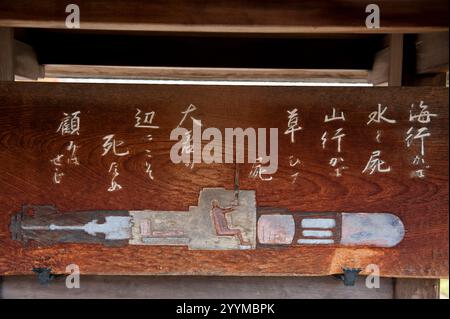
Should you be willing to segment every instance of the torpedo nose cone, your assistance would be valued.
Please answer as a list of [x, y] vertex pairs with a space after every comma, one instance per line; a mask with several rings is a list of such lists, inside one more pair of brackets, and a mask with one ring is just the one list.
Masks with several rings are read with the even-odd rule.
[[392, 247], [400, 243], [404, 236], [405, 232], [404, 226], [400, 218], [395, 215], [388, 213], [342, 213], [342, 222], [341, 239], [340, 243], [343, 245], [356, 246], [367, 245], [379, 247]]

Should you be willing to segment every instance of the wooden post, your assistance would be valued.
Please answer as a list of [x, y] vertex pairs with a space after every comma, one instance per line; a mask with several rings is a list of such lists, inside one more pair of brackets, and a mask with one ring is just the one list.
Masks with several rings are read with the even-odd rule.
[[372, 70], [370, 70], [368, 79], [370, 83], [376, 86], [402, 86], [403, 68], [403, 42], [404, 34], [392, 34], [386, 36], [384, 40], [384, 48], [375, 54]]
[[14, 81], [14, 44], [13, 29], [9, 28], [0, 28], [0, 81]]
[[[13, 56], [14, 58], [13, 51], [13, 30], [9, 28], [0, 28], [0, 81], [14, 81], [14, 69]], [[0, 299], [2, 296], [2, 277], [0, 277]]]
[[388, 86], [402, 86], [402, 76], [403, 54], [403, 34], [391, 34], [389, 40], [389, 65]]

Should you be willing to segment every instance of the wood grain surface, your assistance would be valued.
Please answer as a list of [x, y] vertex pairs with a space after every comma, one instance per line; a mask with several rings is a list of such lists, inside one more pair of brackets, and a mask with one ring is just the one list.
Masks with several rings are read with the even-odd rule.
[[121, 298], [146, 299], [150, 298], [165, 299], [270, 299], [278, 298], [283, 299], [392, 299], [394, 290], [393, 279], [389, 278], [381, 278], [379, 289], [367, 289], [365, 282], [366, 278], [361, 276], [356, 282], [354, 286], [344, 286], [342, 282], [332, 277], [251, 277], [243, 279], [242, 277], [182, 276], [81, 276], [80, 289], [67, 289], [64, 277], [60, 277], [51, 282], [49, 286], [43, 286], [38, 283], [35, 277], [27, 276], [5, 276], [3, 284], [2, 297], [6, 299], [20, 299], [24, 298], [41, 299], [64, 299], [93, 298], [98, 299]]
[[[80, 11], [80, 24], [82, 29], [113, 30], [176, 31], [183, 32], [227, 32], [292, 33], [307, 32], [311, 33], [338, 32], [384, 33], [388, 32], [407, 33], [448, 30], [448, 2], [443, 0], [411, 0], [407, 1], [389, 0], [380, 0], [376, 2], [380, 9], [381, 23], [379, 29], [368, 29], [364, 22], [369, 13], [364, 12], [369, 3], [359, 0], [335, 1], [313, 0], [266, 1], [262, 2], [257, 0], [244, 1], [238, 0], [203, 1], [193, 0], [186, 1], [174, 0], [167, 1], [121, 0], [111, 0], [107, 3], [97, 0], [77, 0]], [[17, 0], [13, 1], [0, 1], [0, 26], [17, 27], [65, 28], [67, 2], [62, 0], [42, 0], [38, 2], [30, 0]]]
[[0, 41], [1, 45], [0, 54], [0, 81], [14, 81], [14, 39], [13, 30], [10, 28], [0, 28]]
[[[76, 263], [83, 274], [172, 274], [195, 275], [325, 275], [342, 272], [342, 267], [366, 268], [370, 263], [378, 265], [383, 276], [396, 277], [448, 277], [448, 90], [444, 88], [329, 88], [131, 85], [3, 83], [0, 89], [0, 275], [31, 274], [32, 267], [51, 267], [54, 273], [63, 273], [68, 264]], [[198, 108], [192, 115], [206, 127], [227, 128], [241, 127], [266, 128], [279, 128], [279, 167], [271, 182], [248, 177], [253, 164], [240, 164], [240, 189], [255, 190], [258, 207], [277, 207], [302, 212], [391, 212], [400, 217], [405, 225], [406, 233], [403, 241], [393, 248], [347, 247], [337, 246], [277, 247], [243, 251], [192, 251], [185, 247], [149, 246], [108, 247], [94, 244], [61, 244], [49, 247], [26, 247], [10, 238], [9, 225], [11, 216], [25, 204], [54, 205], [61, 212], [88, 210], [186, 210], [197, 202], [199, 191], [206, 187], [223, 187], [233, 190], [234, 164], [195, 164], [193, 168], [170, 162], [169, 151], [174, 142], [169, 140], [170, 131], [179, 124], [184, 110], [192, 103]], [[426, 141], [426, 161], [430, 166], [425, 179], [411, 178], [411, 160], [418, 151], [417, 141], [407, 149], [404, 139], [411, 124], [408, 120], [411, 102], [417, 104], [424, 100], [432, 113], [438, 113], [428, 125], [431, 135]], [[52, 183], [53, 167], [49, 160], [61, 152], [71, 139], [78, 144], [79, 166], [65, 165], [61, 184]], [[340, 154], [349, 168], [338, 178], [334, 176], [328, 160], [336, 155], [335, 144], [330, 141], [323, 151], [321, 137], [324, 131], [332, 133], [342, 126], [345, 133]], [[70, 112], [81, 111], [80, 135], [64, 136], [56, 132], [64, 112]], [[117, 158], [110, 154], [102, 157], [102, 137], [113, 133], [130, 151], [130, 156]], [[362, 173], [372, 151], [379, 150], [391, 169], [389, 173], [368, 175]], [[136, 108], [146, 111], [155, 110], [154, 124], [161, 127], [157, 130], [134, 128]], [[292, 144], [288, 135], [283, 134], [287, 127], [287, 110], [298, 108], [301, 131], [296, 132], [296, 143]], [[370, 113], [376, 110], [378, 102], [388, 107], [385, 117], [396, 119], [396, 124], [385, 123], [366, 125]], [[118, 161], [120, 192], [107, 192], [111, 179], [108, 166], [114, 160]], [[332, 107], [345, 112], [347, 121], [323, 123], [324, 116], [331, 113]], [[292, 184], [289, 158], [292, 154], [301, 160], [298, 179]], [[145, 151], [151, 148], [154, 181], [145, 174]], [[377, 130], [381, 130], [381, 144], [376, 141]], [[146, 134], [153, 134], [151, 143], [146, 138]]]

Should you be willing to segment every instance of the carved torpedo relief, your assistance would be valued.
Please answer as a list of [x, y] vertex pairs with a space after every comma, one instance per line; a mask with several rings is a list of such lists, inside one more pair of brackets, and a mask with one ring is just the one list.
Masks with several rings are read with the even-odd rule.
[[405, 232], [403, 223], [396, 215], [384, 212], [366, 213], [327, 212], [323, 213], [307, 212], [294, 212], [281, 208], [257, 208], [254, 191], [240, 190], [237, 205], [235, 191], [218, 188], [205, 188], [200, 192], [198, 205], [189, 207], [188, 211], [156, 211], [148, 210], [114, 211], [102, 210], [59, 213], [54, 206], [23, 206], [21, 211], [12, 217], [10, 228], [12, 238], [26, 244], [31, 241], [39, 245], [50, 245], [60, 243], [99, 243], [110, 246], [137, 245], [168, 245], [185, 246], [193, 250], [241, 250], [269, 246], [296, 246], [327, 245], [393, 247], [403, 240]]

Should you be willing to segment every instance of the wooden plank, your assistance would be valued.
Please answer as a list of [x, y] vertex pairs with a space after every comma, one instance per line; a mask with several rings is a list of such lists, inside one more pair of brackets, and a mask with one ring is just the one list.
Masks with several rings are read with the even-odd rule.
[[[2, 208], [0, 237], [4, 243], [0, 248], [0, 274], [29, 274], [33, 267], [51, 267], [54, 272], [62, 273], [70, 262], [78, 264], [83, 274], [293, 275], [325, 275], [343, 272], [341, 267], [365, 268], [370, 264], [377, 264], [383, 277], [448, 277], [448, 90], [437, 88], [324, 88], [200, 86], [95, 85], [16, 83], [0, 85], [1, 126], [0, 145], [0, 203]], [[22, 241], [12, 240], [8, 225], [23, 204], [54, 205], [61, 214], [60, 222], [74, 215], [70, 213], [93, 210], [119, 210], [188, 211], [189, 206], [196, 207], [200, 192], [208, 187], [223, 187], [233, 192], [235, 169], [234, 164], [195, 164], [193, 169], [170, 161], [169, 152], [174, 142], [169, 140], [170, 131], [177, 126], [184, 111], [191, 102], [198, 108], [193, 115], [207, 127], [215, 127], [223, 132], [226, 127], [279, 128], [278, 170], [269, 183], [251, 175], [255, 164], [239, 164], [239, 185], [242, 196], [255, 191], [259, 217], [264, 215], [262, 208], [272, 207], [281, 216], [293, 215], [298, 228], [305, 216], [326, 215], [340, 223], [359, 212], [395, 214], [402, 221], [406, 232], [395, 247], [374, 247], [369, 242], [359, 247], [344, 241], [349, 239], [343, 230], [334, 245], [274, 245], [259, 241], [254, 249], [242, 250], [229, 249], [203, 250], [209, 244], [200, 242], [203, 248], [197, 247], [131, 244], [120, 247], [78, 243], [24, 246]], [[410, 105], [423, 100], [437, 116], [432, 118], [429, 128], [433, 135], [426, 140], [426, 178], [413, 178], [412, 174], [415, 169], [411, 162], [417, 152], [417, 140], [409, 149], [405, 144], [406, 133], [412, 124], [409, 120]], [[334, 175], [336, 169], [330, 166], [330, 158], [337, 156], [332, 139], [322, 150], [323, 132], [334, 133], [340, 123], [323, 123], [325, 114], [331, 115], [332, 107], [345, 112], [347, 120], [342, 126], [346, 133], [341, 154], [347, 167], [339, 178]], [[59, 154], [71, 155], [64, 151], [72, 138], [78, 146], [79, 166], [64, 165], [61, 184], [52, 183], [56, 167], [49, 161]], [[148, 130], [134, 128], [136, 109], [156, 111], [155, 122], [161, 128], [151, 132], [154, 140], [149, 144], [145, 138]], [[82, 115], [80, 135], [61, 136], [57, 130], [64, 112], [71, 113], [80, 110]], [[131, 155], [124, 158], [102, 155], [102, 145], [107, 134], [113, 134], [126, 144], [117, 147], [122, 152], [129, 148]], [[297, 137], [298, 143], [292, 144], [289, 136], [284, 134], [288, 121], [288, 111], [298, 107], [302, 129]], [[392, 170], [387, 173], [362, 173], [373, 151], [378, 149], [382, 151], [381, 157]], [[395, 124], [384, 123], [367, 125], [369, 114], [376, 110], [378, 103], [390, 107], [384, 116], [397, 120]], [[119, 182], [124, 188], [112, 193], [107, 191], [112, 183], [110, 165], [113, 160], [118, 162]], [[153, 181], [145, 173], [145, 151], [151, 144]], [[301, 159], [298, 180], [294, 184], [291, 177], [295, 171], [290, 156]], [[39, 240], [41, 232], [23, 229], [21, 233]], [[209, 202], [204, 210], [198, 212], [206, 216], [215, 211]], [[57, 218], [53, 211], [45, 208], [48, 214]], [[50, 244], [63, 238], [51, 237]], [[24, 222], [34, 218], [24, 214]], [[395, 218], [393, 226], [400, 225]]]
[[427, 279], [403, 278], [401, 279], [395, 279], [394, 286], [394, 299], [439, 299], [439, 280], [431, 279]]
[[417, 50], [417, 61], [416, 63], [417, 73], [443, 73], [448, 72], [449, 56], [449, 32], [438, 32], [440, 33], [419, 34], [417, 38], [416, 48]]
[[35, 277], [27, 276], [7, 276], [4, 280], [3, 297], [7, 299], [25, 298], [29, 299], [56, 298], [146, 298], [169, 299], [253, 299], [270, 299], [274, 298], [285, 299], [312, 299], [316, 298], [335, 299], [391, 299], [393, 295], [393, 288], [392, 279], [381, 278], [379, 289], [368, 289], [365, 285], [365, 277], [361, 276], [352, 287], [343, 286], [342, 282], [330, 277], [250, 277], [246, 278], [238, 277], [215, 277], [155, 276], [80, 276], [80, 289], [67, 289], [63, 279], [59, 279], [45, 287], [39, 285]]
[[90, 65], [44, 65], [46, 78], [89, 78], [112, 79], [140, 79], [163, 80], [185, 80], [189, 81], [196, 80], [223, 81], [259, 81], [264, 82], [268, 81], [285, 82], [306, 82], [363, 83], [367, 82], [368, 70], [324, 69], [260, 69], [238, 68], [206, 68], [172, 67], [145, 67]]
[[[381, 0], [376, 3], [380, 7], [381, 25], [379, 29], [366, 29], [365, 21], [369, 13], [365, 12], [368, 2], [356, 0], [343, 2], [339, 1], [315, 1], [309, 0], [299, 1], [267, 2], [263, 4], [259, 1], [224, 0], [207, 3], [200, 1], [182, 1], [178, 0], [166, 1], [119, 0], [109, 1], [108, 7], [101, 1], [79, 0], [77, 4], [81, 12], [81, 28], [87, 29], [199, 32], [241, 32], [274, 33], [330, 33], [334, 32], [361, 33], [416, 33], [440, 30], [448, 30], [448, 2], [443, 0], [415, 0], [406, 2], [390, 0]], [[65, 28], [66, 11], [67, 2], [60, 0], [48, 0], [36, 2], [29, 0], [18, 0], [11, 2], [1, 2], [0, 7], [0, 26], [17, 27]]]
[[8, 28], [0, 28], [0, 45], [1, 43], [0, 50], [0, 81], [14, 81], [14, 50], [13, 43], [14, 39], [13, 30]]

